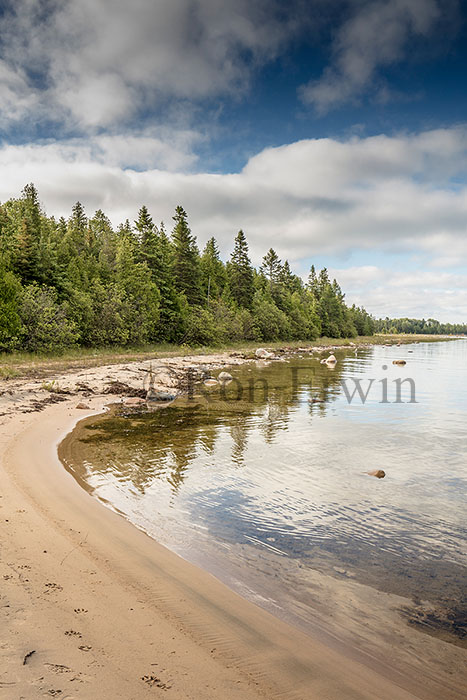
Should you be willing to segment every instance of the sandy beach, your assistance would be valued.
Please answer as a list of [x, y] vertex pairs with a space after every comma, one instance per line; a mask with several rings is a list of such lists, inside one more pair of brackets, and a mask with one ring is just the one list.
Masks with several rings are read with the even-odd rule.
[[[417, 693], [416, 678], [411, 689], [404, 678], [390, 680], [373, 669], [305, 634], [237, 595], [214, 577], [173, 554], [87, 494], [57, 460], [57, 445], [79, 420], [102, 410], [113, 399], [104, 391], [111, 382], [141, 387], [141, 363], [76, 371], [57, 378], [54, 392], [44, 387], [40, 380], [15, 380], [4, 383], [5, 392], [1, 398], [0, 453], [0, 588], [0, 697], [9, 700], [55, 697], [64, 700], [76, 698], [133, 700], [164, 695], [175, 700], [232, 698], [337, 699], [405, 700], [425, 697]], [[175, 371], [236, 363], [235, 357], [219, 356], [167, 360], [155, 369], [168, 378], [159, 385], [173, 386]], [[88, 409], [76, 408], [84, 400]]]

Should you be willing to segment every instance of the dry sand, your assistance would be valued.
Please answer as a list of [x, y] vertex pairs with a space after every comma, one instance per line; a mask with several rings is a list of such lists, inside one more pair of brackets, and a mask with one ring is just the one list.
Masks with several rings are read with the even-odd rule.
[[[96, 373], [82, 393], [100, 392], [86, 398], [90, 410], [76, 410], [78, 398], [58, 395], [66, 400], [50, 406], [44, 400], [54, 396], [38, 385], [27, 387], [25, 382], [3, 383], [14, 390], [2, 397], [0, 436], [0, 697], [9, 700], [44, 698], [104, 700], [136, 700], [147, 697], [205, 700], [253, 699], [400, 700], [424, 696], [401, 689], [402, 679], [388, 680], [380, 674], [303, 633], [240, 597], [212, 576], [176, 556], [88, 495], [64, 469], [57, 458], [57, 445], [79, 419], [101, 410], [110, 399], [101, 394], [105, 382], [126, 377], [116, 367], [91, 370]], [[76, 373], [59, 379], [62, 389], [83, 381]], [[218, 357], [211, 361], [218, 366], [232, 362], [232, 358]], [[125, 366], [130, 376], [137, 366]], [[208, 365], [206, 356], [197, 364]]]

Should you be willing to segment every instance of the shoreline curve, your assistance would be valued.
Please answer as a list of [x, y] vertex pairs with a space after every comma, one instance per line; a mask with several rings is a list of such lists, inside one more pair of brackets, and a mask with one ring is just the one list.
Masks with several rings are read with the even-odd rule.
[[[1, 649], [0, 698], [28, 692], [35, 687], [40, 698], [47, 687], [58, 683], [63, 698], [136, 699], [146, 697], [155, 686], [169, 692], [169, 698], [243, 699], [265, 698], [288, 700], [353, 699], [406, 700], [424, 697], [414, 688], [407, 691], [372, 669], [333, 650], [239, 596], [213, 576], [171, 552], [128, 521], [90, 496], [58, 460], [57, 446], [81, 419], [99, 413], [108, 397], [95, 397], [89, 401], [90, 411], [76, 411], [72, 400], [53, 406], [34, 416], [13, 415], [6, 426], [0, 426], [0, 469], [5, 520], [4, 561], [14, 573], [3, 585], [8, 607], [4, 628], [10, 632], [6, 648]], [[36, 654], [22, 667], [18, 660], [34, 648]]]

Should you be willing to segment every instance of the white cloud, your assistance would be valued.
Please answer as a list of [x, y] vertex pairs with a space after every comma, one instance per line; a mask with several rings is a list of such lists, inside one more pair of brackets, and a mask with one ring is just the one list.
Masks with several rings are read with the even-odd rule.
[[373, 274], [369, 275], [367, 266], [344, 269], [329, 269], [330, 274], [338, 279], [346, 293], [347, 301], [370, 309], [378, 317], [387, 317], [435, 318], [444, 322], [456, 322], [465, 323], [467, 319], [467, 276], [450, 272], [436, 272], [418, 269], [410, 272], [401, 272], [394, 269], [372, 267]]
[[[319, 256], [343, 256], [363, 250], [381, 260], [381, 255], [409, 255], [428, 268], [424, 276], [417, 275], [415, 284], [406, 283], [408, 276], [391, 277], [401, 281], [405, 294], [373, 265], [339, 274], [345, 290], [347, 284], [372, 311], [384, 314], [389, 306], [387, 299], [396, 299], [392, 313], [401, 313], [410, 308], [426, 309], [422, 314], [432, 316], [431, 306], [451, 305], [452, 313], [463, 313], [447, 291], [452, 280], [449, 265], [467, 265], [467, 185], [458, 185], [467, 168], [467, 127], [390, 137], [383, 136], [339, 142], [329, 139], [308, 140], [266, 150], [251, 158], [239, 174], [186, 173], [185, 169], [194, 163], [192, 147], [198, 137], [190, 131], [172, 138], [170, 132], [124, 136], [97, 136], [84, 145], [81, 141], [23, 146], [6, 146], [0, 149], [0, 164], [3, 176], [0, 185], [0, 201], [18, 195], [25, 183], [33, 180], [49, 213], [68, 216], [73, 202], [80, 198], [90, 214], [101, 207], [116, 224], [127, 218], [133, 221], [141, 204], [148, 205], [155, 221], [163, 219], [170, 230], [174, 207], [180, 203], [187, 209], [191, 225], [202, 245], [212, 234], [218, 239], [224, 256], [230, 253], [233, 237], [240, 227], [246, 230], [254, 263], [258, 263], [267, 248], [273, 245], [282, 259], [287, 258], [299, 268], [302, 260]], [[426, 292], [435, 280], [440, 280], [445, 293], [429, 296]], [[139, 171], [122, 167], [132, 158]]]
[[[14, 95], [22, 95], [26, 86], [34, 103], [40, 105], [38, 117], [52, 117], [85, 128], [104, 127], [124, 121], [142, 110], [158, 110], [168, 99], [195, 100], [233, 93], [244, 90], [255, 67], [274, 57], [279, 49], [300, 27], [299, 18], [290, 7], [285, 19], [278, 16], [281, 5], [278, 0], [176, 0], [132, 0], [86, 0], [45, 3], [28, 0], [17, 0], [0, 20], [4, 68], [0, 67], [0, 84]], [[22, 101], [11, 111], [12, 100], [8, 99], [0, 104], [1, 119], [5, 122], [31, 117], [31, 101]], [[31, 78], [31, 74], [42, 76], [39, 83]]]
[[[443, 3], [439, 0], [374, 0], [369, 2], [355, 2], [353, 14], [340, 26], [332, 46], [332, 60], [320, 79], [311, 81], [301, 89], [301, 96], [304, 101], [314, 105], [319, 113], [324, 113], [342, 103], [359, 98], [377, 80], [378, 70], [400, 61], [410, 52], [413, 41], [420, 37], [429, 37], [434, 31], [441, 18], [453, 12], [456, 2]], [[376, 98], [385, 100], [389, 94], [387, 86], [383, 85], [376, 91]]]

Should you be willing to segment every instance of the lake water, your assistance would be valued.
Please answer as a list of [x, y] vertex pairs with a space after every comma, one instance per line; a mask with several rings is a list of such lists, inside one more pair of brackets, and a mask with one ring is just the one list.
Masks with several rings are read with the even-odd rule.
[[[240, 593], [304, 629], [370, 654], [372, 649], [389, 649], [395, 667], [404, 670], [429, 663], [455, 681], [467, 649], [466, 541], [467, 527], [467, 340], [338, 351], [335, 368], [320, 364], [316, 353], [282, 361], [249, 363], [231, 370], [234, 380], [223, 389], [203, 389], [200, 395], [178, 400], [162, 410], [144, 411], [127, 407], [83, 423], [67, 440], [61, 454], [69, 470], [97, 497], [175, 552], [213, 572]], [[367, 475], [370, 470], [384, 470], [386, 476], [380, 479]], [[348, 401], [358, 382], [366, 400], [357, 395]], [[393, 365], [393, 359], [406, 359], [406, 366]]]

